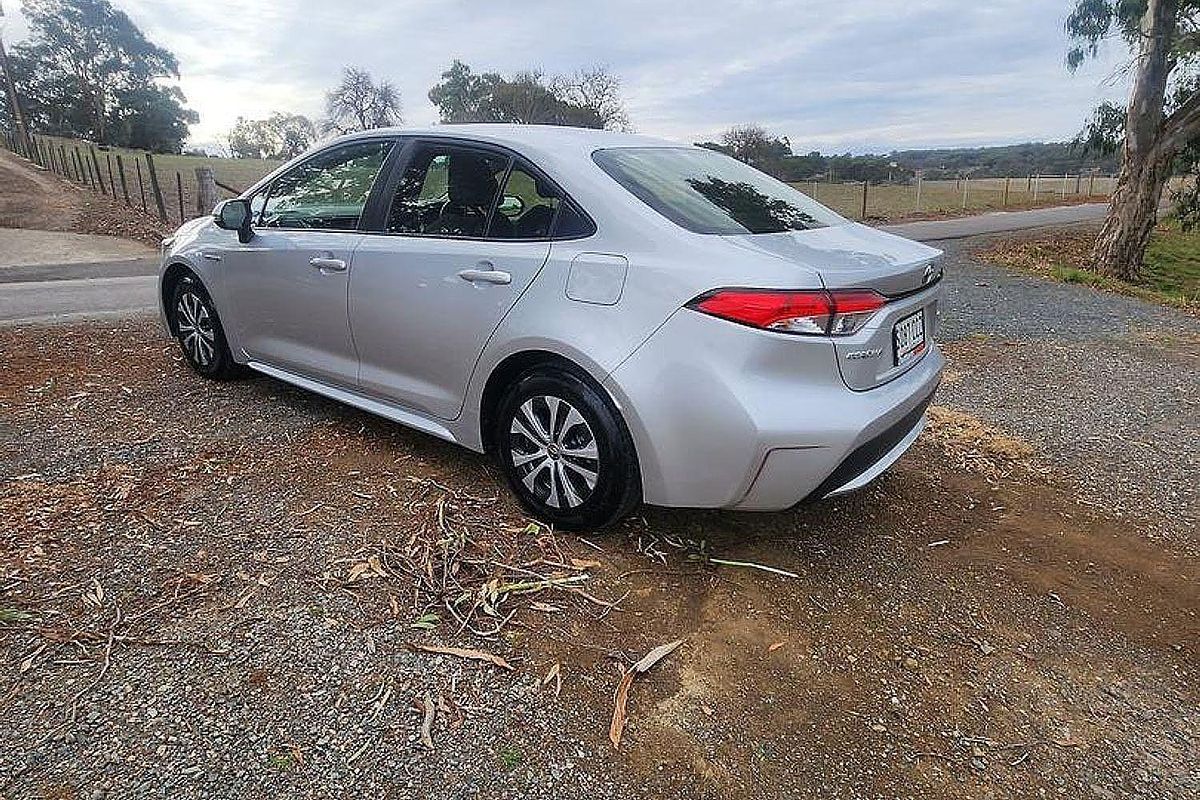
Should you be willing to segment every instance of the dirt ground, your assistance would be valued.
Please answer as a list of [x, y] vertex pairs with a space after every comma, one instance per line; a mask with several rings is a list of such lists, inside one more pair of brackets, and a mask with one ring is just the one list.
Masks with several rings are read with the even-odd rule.
[[[194, 378], [150, 321], [0, 330], [6, 365], [0, 390], [0, 717], [13, 723], [0, 728], [0, 797], [260, 796], [597, 797], [1193, 797], [1200, 791], [1199, 566], [1183, 547], [1143, 537], [1138, 526], [1080, 502], [1069, 475], [1040, 467], [1031, 445], [956, 408], [934, 407], [929, 433], [882, 481], [851, 498], [768, 515], [646, 509], [608, 536], [558, 536], [523, 517], [484, 458], [261, 377], [217, 385]], [[654, 647], [679, 638], [684, 644], [632, 684], [625, 735], [615, 750], [608, 733], [619, 672]], [[466, 647], [502, 657], [512, 668], [413, 650], [414, 643]], [[422, 745], [420, 728], [429, 714], [432, 751]]]
[[35, 167], [9, 151], [0, 149], [0, 227], [72, 232], [125, 237], [154, 247], [175, 225], [163, 224], [135, 209], [127, 207], [110, 198], [69, 182], [52, 172]]

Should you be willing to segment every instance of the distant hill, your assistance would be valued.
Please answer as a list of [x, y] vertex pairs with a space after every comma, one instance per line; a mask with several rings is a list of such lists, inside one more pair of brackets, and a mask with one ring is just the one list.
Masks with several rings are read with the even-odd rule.
[[909, 171], [924, 170], [927, 178], [952, 178], [964, 173], [974, 177], [998, 177], [1043, 174], [1075, 174], [1093, 169], [1106, 173], [1116, 172], [1119, 167], [1119, 156], [1115, 154], [1107, 156], [1084, 152], [1068, 143], [1026, 143], [1014, 145], [989, 147], [898, 151], [889, 155], [890, 159]]

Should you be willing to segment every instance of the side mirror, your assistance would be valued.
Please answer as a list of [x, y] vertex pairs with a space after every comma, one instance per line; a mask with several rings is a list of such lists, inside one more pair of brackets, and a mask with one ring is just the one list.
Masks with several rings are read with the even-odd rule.
[[248, 243], [253, 236], [253, 231], [251, 227], [252, 218], [249, 201], [241, 198], [236, 198], [220, 202], [214, 209], [213, 214], [214, 221], [217, 226], [223, 229], [237, 231], [240, 243]]
[[499, 204], [497, 210], [503, 215], [510, 218], [516, 217], [520, 215], [524, 208], [524, 202], [520, 197], [513, 195], [504, 195]]

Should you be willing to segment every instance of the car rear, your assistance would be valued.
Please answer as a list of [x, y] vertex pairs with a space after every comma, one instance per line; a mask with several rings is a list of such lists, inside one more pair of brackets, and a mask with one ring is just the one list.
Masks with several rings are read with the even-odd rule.
[[786, 186], [741, 165], [734, 167], [705, 155], [647, 152], [600, 157], [596, 161], [637, 197], [708, 244], [705, 263], [680, 264], [682, 282], [700, 290], [676, 308], [658, 330], [611, 374], [605, 384], [624, 409], [639, 452], [646, 501], [664, 505], [770, 510], [859, 488], [893, 463], [915, 440], [941, 375], [943, 359], [932, 339], [937, 326], [941, 274], [938, 250], [846, 221]]

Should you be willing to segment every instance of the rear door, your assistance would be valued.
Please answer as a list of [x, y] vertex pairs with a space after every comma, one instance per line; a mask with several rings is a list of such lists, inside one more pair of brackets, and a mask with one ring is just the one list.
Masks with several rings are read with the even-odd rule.
[[364, 237], [357, 229], [375, 182], [394, 143], [387, 139], [352, 142], [317, 154], [279, 176], [255, 202], [259, 210], [252, 240], [244, 245], [234, 241], [221, 252], [223, 283], [235, 311], [233, 318], [237, 342], [251, 359], [330, 383], [351, 387], [357, 379], [357, 358], [352, 341], [347, 310], [347, 293], [355, 249]]
[[460, 413], [470, 374], [489, 336], [545, 263], [550, 252], [550, 232], [561, 196], [533, 167], [503, 150], [480, 144], [428, 139], [410, 145], [387, 190], [391, 199], [375, 233], [368, 234], [356, 252], [349, 294], [349, 312], [360, 361], [359, 384], [365, 392], [440, 418], [453, 419]]

